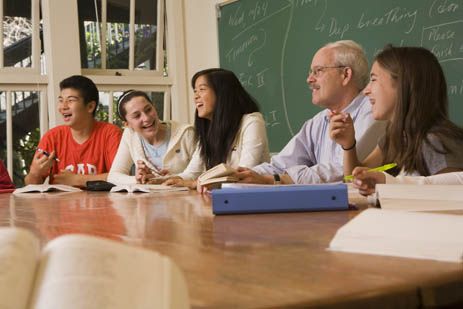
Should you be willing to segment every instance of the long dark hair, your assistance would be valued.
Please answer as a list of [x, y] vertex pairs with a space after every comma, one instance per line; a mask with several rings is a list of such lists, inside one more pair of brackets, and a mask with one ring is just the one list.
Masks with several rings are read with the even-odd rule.
[[195, 124], [196, 132], [199, 138], [200, 148], [200, 155], [208, 169], [220, 163], [226, 162], [228, 156], [231, 151], [235, 137], [238, 132], [243, 115], [260, 111], [257, 103], [252, 97], [243, 87], [233, 72], [224, 69], [216, 68], [212, 68], [197, 72], [192, 78], [191, 83], [194, 90], [196, 81], [200, 76], [204, 76], [209, 87], [214, 91], [216, 98], [215, 109], [213, 113], [211, 121], [207, 119], [198, 117], [198, 112], [195, 113]]
[[[380, 66], [388, 71], [397, 84], [397, 102], [394, 109], [393, 118], [387, 127], [384, 148], [384, 162], [396, 162], [399, 168], [409, 173], [417, 171], [424, 176], [431, 174], [427, 167], [422, 150], [425, 143], [437, 152], [445, 154], [450, 152], [450, 147], [446, 145], [446, 141], [461, 143], [463, 139], [463, 129], [451, 122], [448, 115], [448, 102], [447, 85], [443, 71], [435, 55], [427, 49], [419, 47], [394, 47], [389, 45], [376, 56], [375, 60]], [[429, 134], [434, 135], [442, 144], [442, 148], [436, 148], [429, 139]]]

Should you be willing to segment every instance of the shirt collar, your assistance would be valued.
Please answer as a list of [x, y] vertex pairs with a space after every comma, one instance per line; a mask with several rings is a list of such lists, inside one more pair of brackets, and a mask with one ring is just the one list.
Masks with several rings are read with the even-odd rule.
[[[365, 94], [364, 96], [363, 93], [360, 92], [352, 101], [352, 102], [340, 112], [345, 113], [353, 114], [360, 106], [363, 102], [365, 98]], [[326, 121], [329, 121], [329, 116], [330, 110], [328, 109], [325, 110], [325, 115], [324, 117]]]

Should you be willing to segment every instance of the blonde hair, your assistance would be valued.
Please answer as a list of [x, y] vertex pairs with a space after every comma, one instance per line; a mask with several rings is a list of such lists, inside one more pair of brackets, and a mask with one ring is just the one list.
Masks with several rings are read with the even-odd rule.
[[326, 48], [333, 49], [336, 65], [345, 66], [350, 67], [353, 72], [353, 79], [355, 83], [359, 90], [365, 88], [369, 81], [369, 74], [368, 61], [364, 50], [361, 45], [351, 40], [341, 40], [334, 42], [328, 43], [323, 47]]

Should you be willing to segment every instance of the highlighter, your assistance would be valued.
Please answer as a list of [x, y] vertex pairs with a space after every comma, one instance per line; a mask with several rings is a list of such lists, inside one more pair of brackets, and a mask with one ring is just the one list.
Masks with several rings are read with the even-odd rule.
[[[388, 164], [378, 167], [367, 170], [369, 172], [383, 172], [393, 168], [397, 166], [397, 164], [395, 163], [392, 163]], [[344, 176], [344, 180], [345, 182], [353, 180], [354, 176], [352, 175], [347, 175], [349, 176]]]

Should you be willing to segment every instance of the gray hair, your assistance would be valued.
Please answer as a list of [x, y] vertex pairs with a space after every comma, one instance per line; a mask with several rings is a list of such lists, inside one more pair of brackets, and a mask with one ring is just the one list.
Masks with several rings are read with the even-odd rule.
[[323, 47], [329, 48], [334, 50], [334, 54], [336, 65], [340, 65], [350, 67], [353, 72], [353, 79], [360, 91], [365, 88], [369, 81], [369, 74], [368, 61], [364, 50], [361, 45], [351, 40], [341, 40], [334, 42], [328, 43]]

